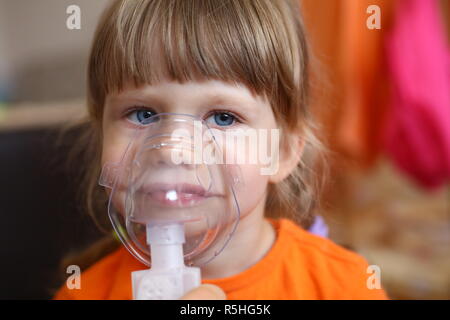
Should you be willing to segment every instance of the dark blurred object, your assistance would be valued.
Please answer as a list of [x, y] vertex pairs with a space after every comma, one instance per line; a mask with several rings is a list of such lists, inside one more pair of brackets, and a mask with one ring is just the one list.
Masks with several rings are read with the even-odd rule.
[[88, 216], [82, 212], [81, 205], [76, 199], [77, 187], [72, 180], [77, 174], [77, 168], [66, 169], [65, 160], [70, 142], [77, 132], [66, 135], [63, 146], [56, 147], [55, 142], [59, 135], [58, 129], [41, 129], [11, 132], [0, 132], [0, 207], [2, 231], [0, 235], [0, 272], [3, 276], [0, 293], [0, 299], [47, 299], [53, 296], [54, 290], [62, 284], [65, 275], [60, 272], [59, 265], [63, 257], [68, 253], [80, 250], [99, 238], [102, 234], [98, 231]]

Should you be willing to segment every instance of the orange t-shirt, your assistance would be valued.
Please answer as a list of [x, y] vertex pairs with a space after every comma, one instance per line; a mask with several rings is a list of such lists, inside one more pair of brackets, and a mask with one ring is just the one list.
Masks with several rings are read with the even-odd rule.
[[[387, 299], [385, 292], [381, 289], [368, 289], [366, 283], [371, 274], [366, 273], [368, 265], [365, 259], [355, 253], [341, 247], [329, 240], [312, 234], [304, 230], [291, 221], [286, 219], [270, 220], [277, 232], [277, 239], [268, 253], [257, 263], [241, 273], [227, 278], [202, 280], [202, 282], [218, 285], [226, 292], [228, 299], [242, 300], [265, 299], [269, 300], [285, 299]], [[125, 248], [121, 247], [92, 266], [81, 274], [81, 289], [69, 289], [64, 285], [53, 298], [58, 299], [132, 299], [131, 278], [131, 272], [148, 268], [133, 257]]]

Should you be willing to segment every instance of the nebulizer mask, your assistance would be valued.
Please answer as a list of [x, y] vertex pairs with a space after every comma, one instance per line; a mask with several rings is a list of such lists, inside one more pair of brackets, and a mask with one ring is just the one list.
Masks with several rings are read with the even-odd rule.
[[104, 165], [99, 183], [109, 189], [108, 214], [116, 233], [129, 251], [140, 261], [151, 269], [132, 272], [133, 299], [177, 299], [193, 288], [200, 285], [200, 267], [209, 262], [222, 251], [232, 236], [238, 224], [240, 213], [234, 189], [240, 182], [239, 167], [223, 164], [222, 151], [214, 136], [214, 131], [203, 121], [195, 116], [184, 114], [163, 113], [147, 118], [141, 127], [137, 128], [119, 163], [108, 163]]

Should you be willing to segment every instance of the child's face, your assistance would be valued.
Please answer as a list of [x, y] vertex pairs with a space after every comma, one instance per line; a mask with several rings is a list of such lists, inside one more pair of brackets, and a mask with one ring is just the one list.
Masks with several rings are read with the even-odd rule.
[[[222, 130], [251, 129], [277, 129], [277, 125], [271, 106], [267, 100], [259, 96], [253, 96], [245, 86], [238, 86], [214, 80], [202, 82], [187, 82], [182, 84], [175, 82], [162, 82], [157, 85], [148, 85], [137, 88], [127, 84], [121, 93], [110, 94], [106, 97], [103, 118], [103, 139], [102, 164], [119, 162], [136, 129], [142, 127], [142, 121], [157, 113], [175, 113], [190, 114], [202, 119], [212, 128]], [[240, 206], [242, 218], [256, 210], [263, 211], [268, 182], [279, 180], [279, 175], [283, 175], [282, 171], [269, 175], [261, 174], [261, 165], [249, 164], [239, 164], [243, 184], [236, 194]], [[234, 150], [222, 150], [226, 153], [232, 153]], [[271, 150], [268, 145], [265, 150]], [[226, 144], [221, 147], [227, 149]]]

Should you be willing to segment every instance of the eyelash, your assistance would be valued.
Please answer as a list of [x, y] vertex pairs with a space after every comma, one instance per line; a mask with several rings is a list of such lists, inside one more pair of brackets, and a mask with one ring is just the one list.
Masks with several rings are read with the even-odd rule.
[[243, 123], [245, 122], [241, 116], [234, 112], [228, 110], [222, 109], [214, 109], [206, 114], [204, 119], [206, 119], [213, 115], [217, 114], [222, 113], [228, 114], [234, 117], [237, 123]]
[[[220, 113], [225, 113], [230, 115], [234, 117], [237, 124], [238, 123], [244, 123], [245, 121], [243, 117], [236, 113], [228, 110], [222, 109], [214, 109], [206, 114], [203, 120], [207, 119], [211, 116]], [[123, 114], [125, 118], [129, 117], [133, 112], [138, 111], [146, 110], [147, 111], [151, 111], [157, 113], [154, 109], [144, 106], [132, 106], [132, 107], [126, 110]], [[133, 125], [135, 127], [140, 127], [143, 125], [139, 125], [129, 121], [129, 123]]]

